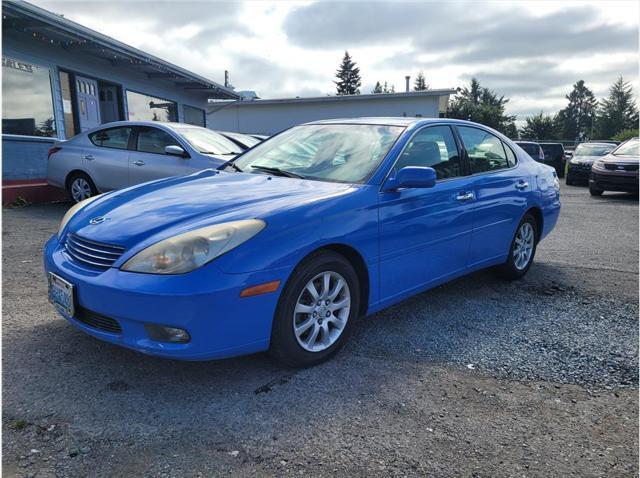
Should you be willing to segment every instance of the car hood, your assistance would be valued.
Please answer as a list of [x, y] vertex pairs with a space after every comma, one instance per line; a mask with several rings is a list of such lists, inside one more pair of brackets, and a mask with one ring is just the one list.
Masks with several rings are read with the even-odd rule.
[[[353, 187], [345, 184], [276, 177], [259, 174], [233, 173], [211, 170], [205, 170], [192, 175], [151, 182], [109, 194], [89, 204], [78, 212], [68, 224], [67, 230], [97, 242], [120, 245], [128, 248], [143, 241], [151, 240], [155, 241], [197, 228], [227, 221], [256, 218], [266, 219], [274, 213], [343, 194]], [[89, 222], [96, 217], [104, 218], [101, 223], [93, 225]]]
[[611, 163], [632, 164], [636, 164], [640, 163], [640, 159], [638, 156], [628, 155], [615, 155], [610, 153], [602, 158], [604, 160]]
[[584, 156], [580, 155], [580, 156], [573, 155], [572, 157], [572, 161], [583, 163], [592, 163], [600, 159], [603, 159], [603, 156]]

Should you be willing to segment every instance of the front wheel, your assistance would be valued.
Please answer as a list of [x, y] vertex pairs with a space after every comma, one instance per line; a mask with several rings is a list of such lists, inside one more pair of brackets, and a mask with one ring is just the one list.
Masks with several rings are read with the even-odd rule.
[[536, 251], [538, 236], [538, 228], [536, 220], [531, 214], [526, 214], [518, 226], [510, 248], [508, 259], [498, 270], [501, 276], [511, 280], [519, 279], [525, 275], [529, 269], [533, 261]]
[[276, 310], [272, 331], [270, 350], [271, 355], [284, 364], [295, 367], [305, 367], [315, 365], [327, 359], [341, 347], [347, 339], [354, 321], [358, 315], [360, 287], [357, 275], [351, 264], [341, 255], [331, 251], [321, 251], [310, 256], [294, 270], [282, 293]]
[[600, 196], [603, 194], [604, 190], [605, 189], [598, 188], [595, 184], [591, 183], [589, 185], [589, 191], [592, 196]]
[[76, 173], [68, 179], [68, 191], [73, 201], [77, 203], [96, 195], [98, 191], [90, 177], [83, 173]]

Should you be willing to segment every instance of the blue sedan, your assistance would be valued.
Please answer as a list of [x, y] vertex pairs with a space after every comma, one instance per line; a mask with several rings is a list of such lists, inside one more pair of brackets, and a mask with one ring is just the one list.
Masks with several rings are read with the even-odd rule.
[[45, 266], [49, 283], [49, 299], [70, 323], [96, 338], [152, 355], [189, 360], [215, 359], [269, 350], [274, 357], [291, 366], [309, 366], [325, 360], [344, 344], [355, 321], [413, 295], [479, 269], [493, 267], [506, 278], [519, 279], [530, 269], [538, 244], [554, 228], [560, 211], [559, 185], [554, 168], [536, 162], [512, 141], [492, 129], [470, 122], [441, 119], [365, 118], [316, 122], [294, 127], [266, 140], [217, 170], [206, 170], [187, 176], [164, 179], [93, 197], [72, 207], [45, 248]]

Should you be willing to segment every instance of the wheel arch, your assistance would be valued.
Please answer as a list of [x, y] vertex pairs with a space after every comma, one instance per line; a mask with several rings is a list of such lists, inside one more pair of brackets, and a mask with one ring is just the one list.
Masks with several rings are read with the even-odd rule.
[[331, 251], [342, 255], [353, 267], [359, 280], [360, 290], [360, 300], [359, 315], [362, 316], [366, 315], [369, 303], [370, 285], [370, 274], [366, 262], [361, 254], [352, 246], [342, 243], [330, 243], [318, 247], [307, 254], [300, 260], [299, 264], [306, 260], [310, 256], [322, 251]]
[[72, 170], [66, 175], [64, 185], [65, 183], [65, 189], [69, 190], [70, 182], [71, 178], [75, 175], [80, 174], [87, 176], [92, 182], [95, 188], [98, 189], [98, 188], [95, 181], [91, 175], [86, 171], [81, 169], [76, 168]]
[[543, 234], [544, 221], [542, 211], [539, 207], [533, 206], [528, 209], [524, 214], [530, 214], [535, 219], [536, 223], [537, 232], [537, 236], [536, 240], [539, 241]]

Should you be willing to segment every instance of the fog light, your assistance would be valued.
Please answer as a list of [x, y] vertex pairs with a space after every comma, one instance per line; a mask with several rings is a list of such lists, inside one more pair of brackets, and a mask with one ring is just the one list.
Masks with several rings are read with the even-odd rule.
[[146, 324], [145, 328], [150, 338], [155, 341], [174, 343], [188, 343], [190, 340], [190, 335], [186, 330], [179, 328], [169, 327], [151, 324]]

